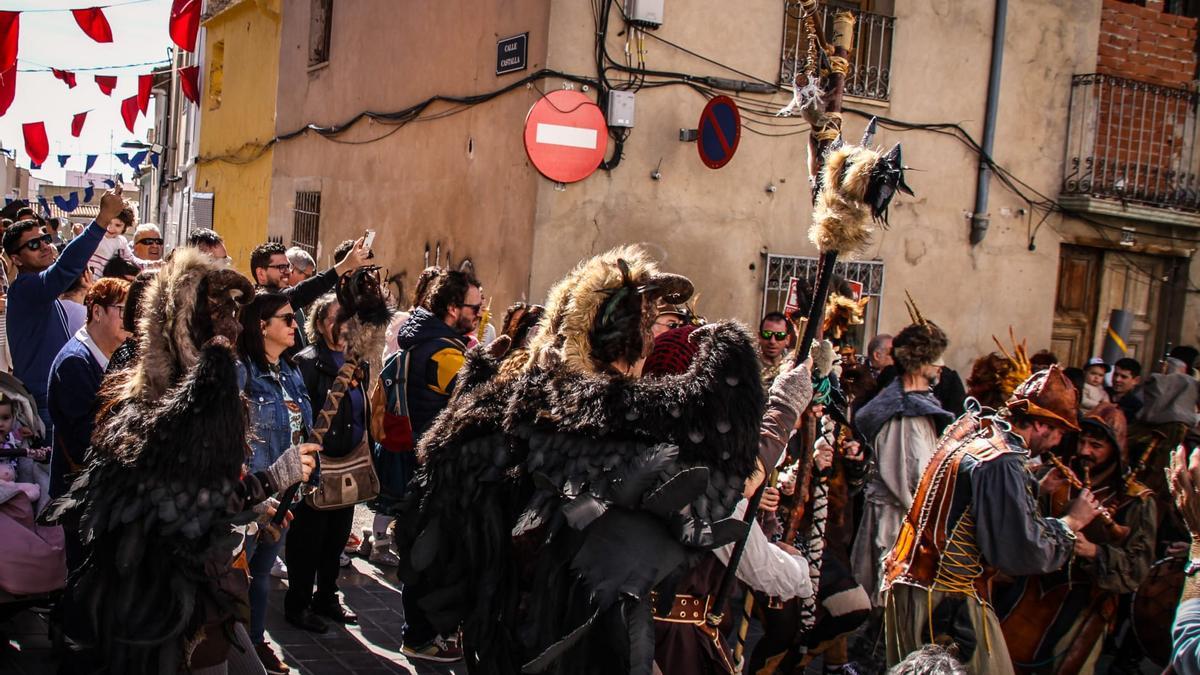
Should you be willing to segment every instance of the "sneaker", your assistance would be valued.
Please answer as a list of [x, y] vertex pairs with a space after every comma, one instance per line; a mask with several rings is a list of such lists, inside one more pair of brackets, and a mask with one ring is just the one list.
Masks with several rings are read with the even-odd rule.
[[343, 567], [348, 567], [351, 563], [351, 558], [344, 552], [340, 554], [339, 561], [339, 566], [345, 568]]
[[349, 536], [344, 548], [344, 553], [351, 554], [356, 553], [361, 546], [363, 542], [362, 538], [358, 535], [352, 532]]
[[288, 576], [286, 564], [281, 559], [277, 558], [274, 562], [269, 574], [274, 578], [286, 580]]
[[290, 668], [278, 658], [270, 644], [265, 641], [254, 645], [255, 652], [265, 669], [267, 675], [288, 675]]
[[439, 636], [426, 644], [416, 647], [412, 647], [406, 644], [402, 648], [401, 652], [410, 658], [427, 661], [443, 663], [451, 663], [463, 660], [463, 650], [454, 642], [443, 638]]
[[381, 538], [376, 540], [372, 547], [368, 560], [376, 565], [396, 567], [400, 564], [399, 558], [391, 551], [391, 538]]

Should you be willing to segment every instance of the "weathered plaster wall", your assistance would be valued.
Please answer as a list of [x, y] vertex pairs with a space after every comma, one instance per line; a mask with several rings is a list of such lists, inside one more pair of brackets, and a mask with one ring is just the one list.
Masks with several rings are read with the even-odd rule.
[[[520, 136], [525, 113], [539, 94], [532, 88], [525, 88], [436, 121], [417, 121], [404, 126], [365, 120], [334, 142], [311, 133], [276, 146], [269, 231], [290, 241], [296, 190], [322, 191], [320, 266], [326, 265], [336, 244], [372, 228], [379, 232], [375, 248], [380, 264], [413, 280], [423, 267], [426, 246], [432, 263], [440, 244], [443, 264], [449, 254], [456, 265], [469, 256], [500, 313], [508, 302], [527, 294], [536, 173], [528, 166]], [[405, 4], [402, 12], [388, 0], [359, 0], [335, 3], [329, 64], [315, 69], [308, 68], [309, 2], [290, 3], [284, 15], [277, 130], [281, 135], [310, 123], [329, 125], [345, 122], [363, 110], [386, 112], [408, 108], [433, 95], [469, 95], [494, 90], [544, 66], [548, 0], [481, 3], [469, 0]], [[530, 31], [528, 71], [496, 77], [496, 40]], [[446, 112], [453, 106], [439, 103], [427, 109], [427, 114]]]
[[[805, 235], [810, 218], [805, 134], [769, 138], [745, 132], [736, 158], [722, 170], [712, 172], [699, 162], [694, 145], [677, 141], [679, 127], [695, 127], [704, 99], [686, 87], [643, 90], [638, 96], [637, 122], [619, 169], [558, 190], [540, 178], [532, 286], [535, 297], [579, 258], [625, 241], [646, 241], [665, 252], [668, 268], [694, 277], [702, 294], [701, 309], [711, 317], [734, 316], [753, 323], [761, 305], [763, 252], [814, 255]], [[947, 327], [953, 339], [948, 362], [962, 369], [1011, 324], [1035, 346], [1048, 345], [1053, 315], [1060, 222], [1042, 228], [1035, 251], [1028, 251], [1026, 204], [993, 179], [989, 209], [993, 221], [986, 240], [973, 249], [967, 240], [978, 163], [975, 155], [953, 137], [926, 132], [882, 129], [875, 142], [885, 147], [902, 140], [917, 198], [900, 197], [894, 202], [890, 230], [880, 231], [864, 257], [884, 260], [887, 274], [880, 328], [891, 333], [908, 322], [901, 298], [907, 288], [930, 316]], [[1021, 0], [1010, 3], [995, 158], [1048, 197], [1056, 194], [1061, 177], [1070, 75], [1094, 69], [1100, 6], [1088, 0], [1055, 3]], [[897, 3], [890, 104], [884, 107], [851, 100], [846, 105], [909, 122], [958, 122], [977, 139], [982, 131], [993, 16], [990, 3], [941, 2]], [[719, 5], [669, 5], [660, 36], [743, 71], [770, 79], [779, 66], [782, 5], [770, 0], [740, 2], [737, 22]], [[588, 7], [555, 2], [551, 16], [550, 65], [558, 69], [586, 72], [592, 52], [584, 47], [592, 30]], [[650, 39], [647, 67], [741, 78]], [[862, 116], [846, 115], [848, 136], [857, 139], [866, 123]], [[786, 99], [758, 97], [768, 108], [784, 105]], [[769, 133], [802, 131], [804, 127], [759, 128]], [[648, 178], [661, 161], [661, 181]], [[624, 44], [611, 37], [613, 54]]]

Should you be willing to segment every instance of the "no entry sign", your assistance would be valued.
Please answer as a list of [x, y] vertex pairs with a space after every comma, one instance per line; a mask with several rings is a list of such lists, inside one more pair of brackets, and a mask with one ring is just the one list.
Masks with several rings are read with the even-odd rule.
[[556, 90], [540, 98], [529, 111], [524, 130], [524, 143], [528, 156], [540, 173], [551, 180], [566, 183], [579, 181], [592, 174], [604, 158], [607, 147], [608, 131], [603, 113], [593, 101], [582, 93], [570, 90]]
[[702, 162], [711, 169], [719, 169], [729, 162], [735, 153], [740, 139], [740, 114], [736, 105], [731, 99], [725, 96], [717, 96], [710, 100], [703, 110], [699, 123], [699, 136], [697, 146]]

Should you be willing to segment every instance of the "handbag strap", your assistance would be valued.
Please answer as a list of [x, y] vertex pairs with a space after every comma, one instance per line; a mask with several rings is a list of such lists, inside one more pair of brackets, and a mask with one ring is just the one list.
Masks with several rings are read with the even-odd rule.
[[312, 428], [310, 442], [322, 445], [324, 436], [328, 431], [339, 408], [342, 399], [348, 391], [359, 364], [358, 358], [353, 355], [347, 355], [344, 364], [339, 370], [328, 392], [322, 408], [317, 417]]

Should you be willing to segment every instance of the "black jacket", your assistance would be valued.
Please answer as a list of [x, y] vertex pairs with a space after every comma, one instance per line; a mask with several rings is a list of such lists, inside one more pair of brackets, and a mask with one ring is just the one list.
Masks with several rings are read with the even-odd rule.
[[[333, 354], [321, 341], [303, 349], [293, 359], [301, 375], [312, 402], [314, 423], [317, 424], [328, 394], [336, 378], [338, 370]], [[323, 441], [323, 453], [331, 457], [343, 457], [351, 452], [353, 415], [350, 389], [341, 401]], [[352, 387], [362, 394], [363, 404], [363, 418], [361, 422], [364, 434], [370, 445], [370, 403], [365, 383], [370, 381], [367, 363], [360, 365], [360, 376], [352, 380]]]

